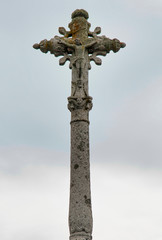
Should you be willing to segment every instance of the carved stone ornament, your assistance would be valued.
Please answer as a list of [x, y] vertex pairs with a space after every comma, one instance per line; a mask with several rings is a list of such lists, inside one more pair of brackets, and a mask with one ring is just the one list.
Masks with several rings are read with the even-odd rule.
[[92, 103], [92, 97], [88, 96], [90, 97], [83, 98], [79, 98], [71, 97], [68, 98], [69, 103], [68, 104], [68, 108], [71, 112], [72, 111], [79, 109], [88, 110], [88, 111], [92, 109], [93, 104]]
[[126, 46], [126, 44], [116, 39], [111, 40], [105, 36], [98, 36], [101, 32], [101, 28], [97, 26], [93, 32], [89, 31], [91, 24], [87, 20], [89, 16], [85, 10], [81, 9], [82, 10], [76, 9], [72, 14], [72, 20], [69, 24], [70, 31], [68, 31], [63, 27], [59, 27], [59, 32], [63, 37], [56, 36], [49, 40], [42, 40], [38, 45], [37, 43], [32, 46], [36, 49], [40, 49], [44, 53], [49, 52], [57, 57], [59, 56], [63, 56], [59, 62], [60, 65], [64, 65], [66, 61], [70, 61], [70, 68], [72, 68], [72, 64], [76, 63], [76, 66], [81, 72], [84, 65], [84, 58], [85, 52], [88, 52], [88, 55], [91, 54], [87, 60], [88, 62], [93, 61], [98, 65], [101, 65], [101, 59], [95, 56], [99, 55], [104, 56], [111, 51], [115, 52], [115, 53]]

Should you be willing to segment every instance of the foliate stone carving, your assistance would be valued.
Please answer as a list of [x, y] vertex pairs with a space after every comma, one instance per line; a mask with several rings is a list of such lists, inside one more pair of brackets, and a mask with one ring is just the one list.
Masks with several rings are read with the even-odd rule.
[[90, 32], [88, 32], [88, 36], [95, 38], [97, 38], [97, 35], [101, 33], [101, 28], [100, 27], [96, 27], [93, 32], [88, 31]]
[[90, 55], [88, 60], [93, 61], [98, 65], [100, 65], [102, 64], [102, 60], [96, 56], [99, 56], [97, 55], [106, 56], [111, 50], [116, 53], [117, 52], [121, 49], [119, 48], [124, 48], [126, 46], [125, 43], [120, 42], [118, 39], [114, 39], [112, 40], [104, 36], [97, 37], [96, 35], [97, 40], [98, 40], [96, 44], [95, 45], [88, 49], [88, 53], [93, 55]]
[[68, 108], [71, 112], [75, 110], [82, 109], [82, 110], [86, 110], [90, 111], [91, 110], [93, 105], [92, 102], [92, 97], [88, 96], [90, 97], [81, 98], [71, 97], [68, 98]]
[[58, 30], [61, 35], [65, 35], [63, 36], [67, 38], [72, 36], [71, 31], [65, 31], [67, 30], [63, 27], [59, 27], [59, 29]]
[[[72, 14], [72, 20], [69, 24], [70, 31], [68, 31], [63, 27], [59, 27], [59, 32], [63, 37], [56, 36], [50, 40], [42, 40], [38, 45], [37, 43], [32, 46], [36, 49], [40, 49], [44, 53], [49, 52], [57, 57], [59, 56], [63, 56], [59, 62], [60, 65], [64, 65], [66, 61], [70, 61], [70, 69], [73, 65], [77, 68], [79, 78], [82, 78], [82, 72], [85, 65], [85, 61], [89, 65], [88, 69], [91, 69], [90, 65], [90, 61], [94, 61], [97, 65], [101, 65], [102, 62], [100, 58], [96, 57], [99, 55], [104, 56], [111, 51], [118, 52], [120, 48], [124, 48], [127, 44], [121, 42], [117, 39], [112, 40], [104, 36], [98, 36], [101, 32], [101, 28], [97, 26], [93, 32], [89, 31], [91, 24], [87, 20], [89, 16], [85, 10], [81, 9], [76, 9]], [[85, 57], [86, 54], [91, 54], [87, 60]]]

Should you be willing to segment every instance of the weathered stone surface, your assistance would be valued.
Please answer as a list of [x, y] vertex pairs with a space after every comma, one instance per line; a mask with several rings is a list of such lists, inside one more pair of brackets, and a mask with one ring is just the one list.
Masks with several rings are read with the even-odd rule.
[[[60, 61], [60, 65], [64, 65], [66, 61], [70, 61], [70, 68], [72, 68], [72, 65], [79, 69], [83, 68], [86, 63], [88, 64], [90, 70], [90, 61], [94, 61], [97, 65], [101, 65], [101, 59], [95, 56], [99, 55], [106, 56], [110, 51], [117, 52], [122, 48], [123, 48], [127, 45], [117, 39], [112, 40], [104, 36], [96, 36], [101, 33], [101, 28], [97, 26], [93, 32], [89, 31], [91, 24], [87, 20], [89, 16], [85, 10], [81, 9], [82, 10], [76, 9], [72, 14], [72, 20], [69, 24], [70, 31], [68, 31], [63, 27], [59, 27], [59, 33], [63, 35], [63, 37], [56, 36], [50, 40], [42, 40], [39, 44], [37, 43], [32, 46], [36, 49], [40, 49], [44, 53], [50, 52], [56, 56], [64, 56]], [[84, 55], [87, 56], [85, 59]]]
[[70, 234], [79, 232], [92, 233], [92, 217], [91, 204], [90, 181], [90, 177], [89, 154], [89, 124], [84, 121], [71, 122], [71, 174], [70, 197], [69, 221]]
[[50, 40], [42, 40], [39, 44], [37, 43], [32, 46], [36, 49], [40, 49], [44, 53], [49, 52], [57, 57], [59, 56], [63, 56], [59, 61], [59, 65], [64, 65], [67, 61], [71, 62], [69, 66], [72, 71], [71, 95], [68, 99], [68, 108], [71, 113], [71, 165], [70, 188], [69, 222], [70, 240], [91, 240], [92, 236], [92, 218], [91, 201], [90, 178], [89, 147], [89, 112], [92, 107], [92, 97], [89, 96], [88, 83], [88, 72], [91, 68], [90, 62], [93, 61], [100, 66], [102, 62], [98, 55], [105, 56], [111, 51], [118, 52], [120, 48], [124, 48], [126, 44], [116, 39], [111, 40], [105, 36], [98, 36], [101, 32], [101, 28], [97, 27], [91, 33], [90, 28], [91, 24], [87, 20], [89, 17], [88, 13], [82, 9], [77, 9], [72, 14], [72, 20], [69, 24], [69, 32], [63, 27], [59, 27], [59, 32], [63, 37], [56, 36]]

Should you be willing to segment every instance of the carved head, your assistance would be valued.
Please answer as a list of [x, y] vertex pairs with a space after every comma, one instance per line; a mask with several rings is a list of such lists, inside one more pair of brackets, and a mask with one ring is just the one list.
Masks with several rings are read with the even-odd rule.
[[80, 39], [78, 38], [75, 39], [75, 44], [79, 46], [80, 45], [82, 45]]

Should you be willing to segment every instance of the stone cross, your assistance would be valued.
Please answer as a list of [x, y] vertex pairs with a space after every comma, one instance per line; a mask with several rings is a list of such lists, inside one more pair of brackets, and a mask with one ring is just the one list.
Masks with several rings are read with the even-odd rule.
[[72, 69], [71, 95], [68, 99], [68, 108], [71, 113], [71, 166], [70, 189], [69, 220], [70, 240], [90, 240], [92, 237], [92, 216], [91, 201], [90, 178], [89, 146], [89, 112], [92, 108], [92, 97], [89, 96], [88, 87], [88, 72], [91, 68], [90, 62], [94, 61], [97, 65], [101, 65], [101, 60], [97, 55], [107, 56], [105, 55], [111, 51], [116, 52], [127, 45], [116, 39], [111, 40], [105, 36], [98, 36], [102, 29], [97, 26], [93, 32], [89, 30], [91, 25], [87, 20], [89, 16], [85, 10], [81, 9], [77, 9], [72, 14], [72, 20], [69, 25], [70, 31], [66, 31], [64, 27], [59, 27], [59, 33], [64, 36], [61, 37], [57, 36], [49, 40], [42, 40], [38, 45], [37, 43], [32, 46], [36, 49], [40, 49], [44, 53], [49, 52], [57, 57], [59, 56], [63, 56], [59, 61], [59, 65], [64, 65], [66, 61], [70, 62], [69, 68]]

